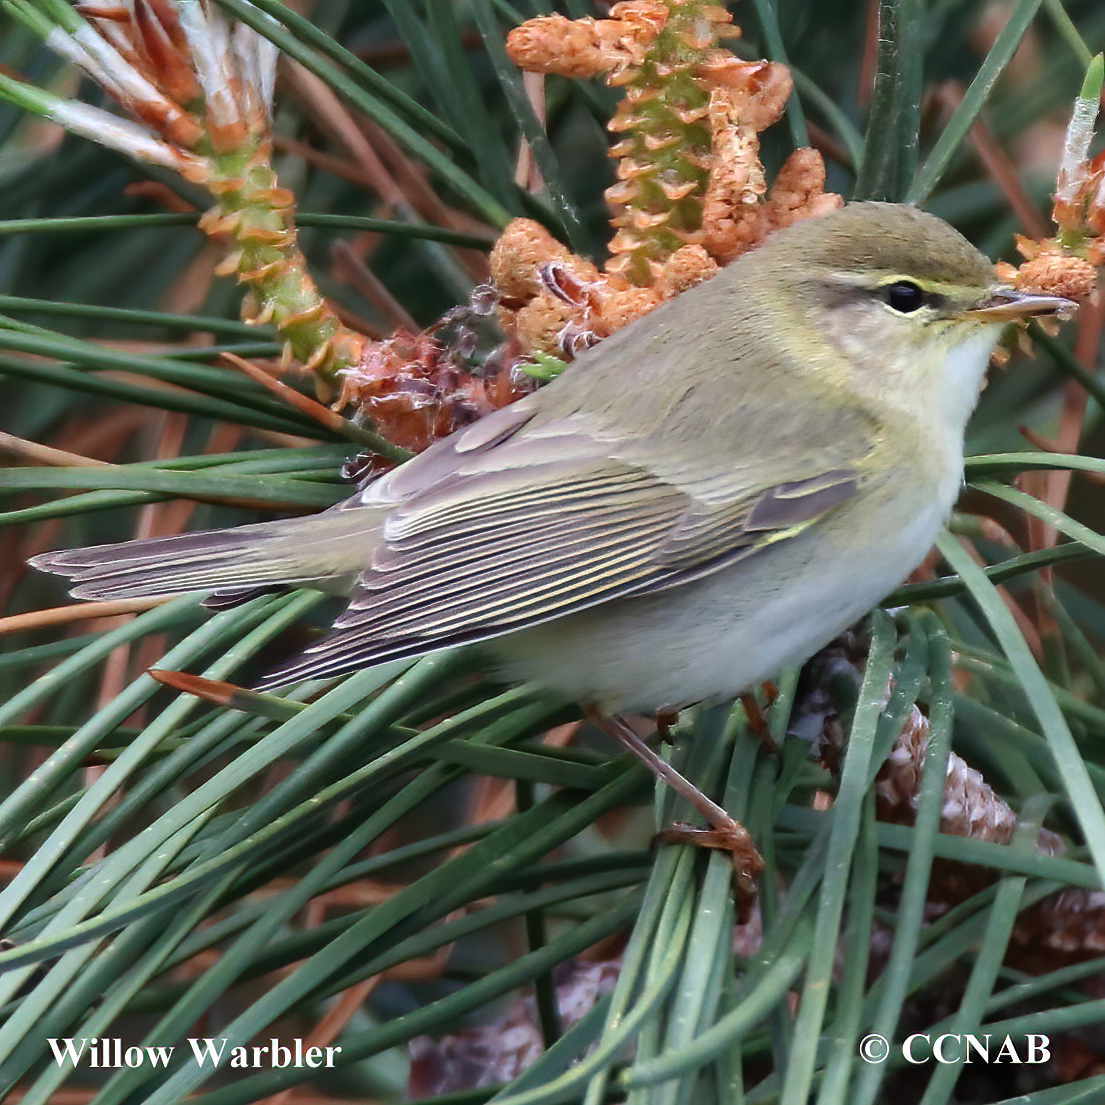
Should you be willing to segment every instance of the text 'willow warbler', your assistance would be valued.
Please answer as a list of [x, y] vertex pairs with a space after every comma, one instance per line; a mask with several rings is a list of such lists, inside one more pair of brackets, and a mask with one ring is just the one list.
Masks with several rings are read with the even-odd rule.
[[860, 203], [779, 231], [710, 280], [609, 337], [545, 388], [449, 437], [329, 511], [312, 517], [46, 554], [31, 563], [74, 580], [77, 598], [115, 599], [346, 577], [353, 597], [328, 636], [269, 676], [267, 686], [333, 674], [461, 643], [488, 640], [506, 676], [533, 681], [602, 713], [650, 711], [735, 695], [808, 656], [870, 609], [922, 560], [949, 514], [961, 483], [964, 429], [1002, 323], [1071, 307], [1067, 300], [996, 287], [990, 262], [946, 223], [909, 206]]

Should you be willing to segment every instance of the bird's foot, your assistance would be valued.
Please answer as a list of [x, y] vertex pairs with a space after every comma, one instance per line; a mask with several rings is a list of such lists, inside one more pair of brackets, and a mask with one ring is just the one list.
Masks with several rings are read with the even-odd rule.
[[764, 866], [764, 862], [746, 829], [730, 817], [727, 824], [706, 829], [677, 825], [657, 833], [653, 841], [658, 844], [689, 844], [728, 853], [732, 867], [732, 877], [738, 924], [748, 923], [757, 894], [757, 879]]
[[663, 843], [688, 843], [729, 852], [732, 858], [734, 887], [738, 919], [742, 924], [746, 922], [756, 898], [756, 879], [763, 867], [763, 862], [748, 832], [721, 807], [658, 755], [620, 717], [603, 715], [590, 709], [587, 714], [595, 724], [639, 759], [649, 770], [688, 802], [710, 827], [706, 829], [676, 827], [659, 833], [656, 840]]
[[772, 682], [766, 681], [760, 686], [766, 699], [763, 709], [752, 692], [742, 693], [738, 697], [743, 707], [752, 732], [762, 743], [766, 752], [772, 754], [778, 750], [771, 735], [766, 713], [777, 700], [779, 693], [777, 686]]

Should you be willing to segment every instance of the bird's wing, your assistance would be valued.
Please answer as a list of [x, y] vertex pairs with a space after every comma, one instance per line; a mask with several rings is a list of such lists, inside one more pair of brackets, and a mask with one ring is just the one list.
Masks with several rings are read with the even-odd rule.
[[784, 449], [778, 463], [759, 456], [744, 466], [698, 461], [675, 478], [638, 459], [625, 459], [635, 449], [588, 430], [585, 418], [571, 417], [527, 428], [526, 410], [501, 412], [451, 439], [399, 469], [364, 499], [394, 497], [379, 546], [332, 631], [301, 657], [269, 675], [266, 686], [343, 671], [527, 627], [619, 597], [652, 593], [685, 583], [801, 531], [856, 492], [870, 439], [845, 434], [850, 444], [801, 451], [796, 471], [793, 451]]

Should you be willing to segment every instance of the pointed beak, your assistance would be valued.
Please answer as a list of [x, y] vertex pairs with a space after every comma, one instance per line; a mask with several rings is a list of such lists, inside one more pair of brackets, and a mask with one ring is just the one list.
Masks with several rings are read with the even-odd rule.
[[965, 312], [967, 317], [981, 321], [998, 323], [1019, 321], [1046, 315], [1054, 315], [1063, 320], [1069, 319], [1077, 309], [1077, 304], [1073, 301], [1062, 297], [1021, 292], [1007, 286], [997, 286], [988, 290], [978, 305]]

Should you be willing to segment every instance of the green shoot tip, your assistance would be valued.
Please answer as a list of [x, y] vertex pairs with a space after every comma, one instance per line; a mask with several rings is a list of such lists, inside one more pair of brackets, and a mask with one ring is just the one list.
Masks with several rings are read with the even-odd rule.
[[1080, 94], [1081, 99], [1099, 102], [1105, 80], [1105, 54], [1099, 52], [1091, 61], [1087, 69]]

